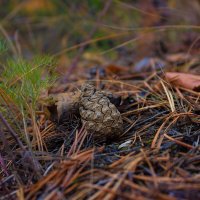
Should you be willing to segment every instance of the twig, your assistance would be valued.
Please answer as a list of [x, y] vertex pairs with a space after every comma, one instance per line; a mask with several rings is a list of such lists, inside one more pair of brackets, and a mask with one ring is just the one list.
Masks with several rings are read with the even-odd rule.
[[0, 119], [5, 126], [9, 131], [12, 136], [23, 151], [26, 151], [26, 148], [25, 147], [19, 139], [16, 133], [15, 132], [7, 122], [1, 113], [0, 114]]

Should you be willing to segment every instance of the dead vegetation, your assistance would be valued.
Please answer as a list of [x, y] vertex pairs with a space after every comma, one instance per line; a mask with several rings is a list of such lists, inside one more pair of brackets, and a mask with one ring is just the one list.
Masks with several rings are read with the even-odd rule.
[[[69, 118], [56, 124], [52, 122], [47, 122], [43, 114], [40, 114], [37, 122], [44, 150], [29, 152], [21, 143], [16, 135], [6, 124], [5, 119], [1, 118], [4, 126], [1, 135], [6, 131], [6, 136], [11, 134], [16, 144], [12, 149], [8, 149], [7, 154], [7, 160], [2, 160], [2, 169], [1, 174], [6, 177], [2, 179], [1, 187], [1, 191], [4, 197], [16, 196], [27, 199], [64, 199], [65, 197], [73, 199], [108, 199], [119, 198], [132, 199], [136, 198], [143, 199], [198, 199], [200, 186], [199, 177], [199, 131], [200, 124], [199, 109], [197, 105], [199, 104], [199, 93], [188, 89], [172, 86], [156, 73], [150, 73], [145, 77], [138, 74], [138, 78], [127, 80], [112, 80], [105, 77], [106, 81], [98, 79], [94, 83], [102, 85], [114, 93], [121, 97], [121, 102], [118, 106], [124, 121], [123, 127], [124, 131], [120, 137], [106, 144], [94, 145], [91, 135], [88, 135], [84, 127], [80, 125], [80, 121]], [[14, 167], [15, 175], [10, 168], [10, 166]], [[18, 185], [18, 189], [14, 190], [12, 189]], [[14, 152], [10, 156], [8, 152]], [[8, 147], [4, 142], [4, 147]], [[3, 139], [8, 142], [6, 138]]]

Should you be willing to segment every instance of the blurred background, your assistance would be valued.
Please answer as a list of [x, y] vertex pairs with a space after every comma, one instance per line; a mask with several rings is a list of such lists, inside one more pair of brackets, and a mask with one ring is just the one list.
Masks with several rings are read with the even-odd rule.
[[114, 72], [122, 67], [128, 68], [129, 70], [139, 72], [148, 68], [162, 68], [169, 65], [182, 70], [180, 71], [186, 71], [194, 65], [198, 65], [197, 61], [185, 65], [186, 61], [191, 56], [199, 55], [200, 38], [199, 34], [200, 24], [200, 0], [195, 0], [191, 1], [183, 0], [127, 0], [123, 1], [117, 0], [86, 0], [82, 1], [76, 0], [8, 0], [1, 0], [0, 13], [1, 17], [0, 30], [0, 36], [10, 44], [9, 52], [14, 57], [22, 57], [26, 59], [30, 59], [37, 55], [42, 55], [46, 54], [55, 56], [58, 61], [57, 72], [63, 77], [67, 77], [78, 73], [81, 68], [91, 70], [95, 67], [110, 66], [111, 71]]

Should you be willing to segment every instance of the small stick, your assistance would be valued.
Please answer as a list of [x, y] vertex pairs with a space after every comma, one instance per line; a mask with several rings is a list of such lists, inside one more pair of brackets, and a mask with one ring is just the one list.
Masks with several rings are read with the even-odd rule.
[[9, 125], [1, 113], [0, 114], [0, 119], [5, 126], [9, 131], [12, 136], [18, 144], [23, 151], [26, 151], [25, 147], [19, 139], [17, 135], [10, 125]]

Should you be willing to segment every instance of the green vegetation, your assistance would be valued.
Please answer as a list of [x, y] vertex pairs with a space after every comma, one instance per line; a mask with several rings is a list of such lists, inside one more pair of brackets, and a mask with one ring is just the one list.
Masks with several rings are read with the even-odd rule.
[[3, 76], [3, 80], [0, 86], [13, 100], [17, 105], [23, 105], [30, 104], [30, 102], [34, 108], [41, 92], [52, 84], [55, 79], [55, 77], [51, 75], [50, 77], [47, 72], [44, 75], [44, 71], [47, 70], [47, 66], [50, 71], [54, 65], [55, 67], [55, 63], [52, 57], [46, 56], [42, 57], [37, 57], [31, 61], [28, 61], [21, 59], [16, 60], [10, 59], [7, 61], [7, 65], [4, 68]]
[[[53, 84], [56, 78], [54, 74], [55, 61], [53, 57], [47, 56], [38, 56], [29, 61], [24, 59], [20, 58], [15, 59], [8, 56], [6, 61], [3, 65], [3, 70], [0, 79], [0, 110], [10, 125], [16, 132], [25, 143], [32, 149], [33, 147], [30, 143], [30, 139], [27, 133], [27, 124], [32, 124], [35, 135], [37, 141], [38, 147], [41, 151], [43, 149], [41, 139], [38, 132], [38, 128], [36, 116], [36, 111], [38, 110], [39, 102], [39, 98], [42, 92], [46, 92], [49, 87]], [[1, 53], [6, 52], [7, 46], [5, 42], [1, 39], [0, 45]]]

